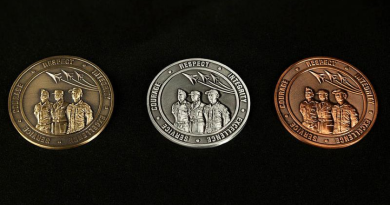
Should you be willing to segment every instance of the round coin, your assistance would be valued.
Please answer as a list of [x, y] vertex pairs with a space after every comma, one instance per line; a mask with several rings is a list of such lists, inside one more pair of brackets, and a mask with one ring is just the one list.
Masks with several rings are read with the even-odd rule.
[[198, 148], [214, 147], [220, 145], [229, 141], [237, 135], [243, 128], [247, 120], [250, 109], [250, 100], [247, 88], [242, 80], [235, 72], [225, 65], [218, 62], [206, 59], [195, 58], [193, 59], [188, 59], [173, 63], [162, 70], [151, 83], [147, 96], [147, 105], [150, 118], [154, 125], [161, 134], [171, 141], [184, 146]]
[[295, 137], [299, 140], [306, 143], [323, 148], [341, 148], [349, 146], [358, 142], [369, 132], [375, 122], [378, 111], [378, 104], [376, 94], [372, 85], [365, 75], [355, 67], [348, 63], [335, 58], [325, 57], [312, 57], [300, 61], [290, 66], [281, 76], [276, 87], [274, 97], [275, 105], [279, 118], [286, 129]]
[[106, 126], [113, 112], [114, 100], [114, 95], [111, 83], [107, 77], [99, 67], [92, 63], [82, 58], [70, 56], [56, 56], [41, 60], [31, 65], [21, 73], [14, 83], [10, 91], [8, 104], [9, 108], [9, 113], [13, 124], [19, 133], [28, 141], [40, 147], [51, 149], [64, 149], [79, 146], [87, 143], [99, 135]]

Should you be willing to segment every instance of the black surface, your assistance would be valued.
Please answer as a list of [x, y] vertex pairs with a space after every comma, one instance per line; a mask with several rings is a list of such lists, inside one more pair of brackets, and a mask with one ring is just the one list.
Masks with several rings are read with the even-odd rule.
[[[48, 2], [32, 1], [7, 1], [2, 4], [0, 15], [1, 96], [0, 191], [0, 204], [249, 204], [389, 204], [389, 134], [390, 130], [389, 89], [389, 8], [385, 1], [346, 2], [314, 1], [181, 1], [136, 1], [128, 2], [78, 1]], [[86, 145], [74, 149], [59, 151], [46, 150], [33, 145], [21, 137], [10, 122], [7, 107], [8, 92], [14, 80], [27, 66], [41, 59], [57, 55], [73, 55], [87, 59], [101, 67], [111, 80], [115, 93], [115, 110], [108, 127], [94, 140]], [[347, 61], [361, 70], [372, 82], [379, 98], [379, 115], [373, 128], [363, 140], [350, 147], [337, 150], [320, 149], [300, 142], [288, 133], [279, 121], [273, 103], [274, 88], [282, 72], [294, 62], [312, 56], [331, 56]], [[245, 82], [249, 90], [252, 102], [252, 108], [247, 125], [235, 139], [217, 148], [197, 150], [176, 145], [159, 134], [149, 119], [146, 106], [146, 95], [150, 83], [162, 68], [178, 60], [195, 57], [212, 59], [227, 65], [238, 73]]]

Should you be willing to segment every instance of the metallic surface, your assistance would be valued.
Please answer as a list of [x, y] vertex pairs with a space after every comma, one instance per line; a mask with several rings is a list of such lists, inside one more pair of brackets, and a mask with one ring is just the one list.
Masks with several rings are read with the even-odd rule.
[[114, 103], [114, 95], [112, 86], [108, 78], [98, 66], [82, 58], [70, 56], [54, 56], [37, 62], [31, 65], [18, 76], [11, 89], [9, 96], [9, 113], [13, 124], [19, 133], [28, 141], [38, 146], [49, 149], [66, 149], [82, 145], [87, 143], [99, 135], [106, 126], [112, 114]]
[[290, 66], [281, 76], [276, 87], [274, 97], [275, 105], [279, 118], [284, 126], [294, 137], [303, 142], [316, 146], [324, 148], [341, 148], [349, 146], [361, 140], [369, 131], [372, 127], [376, 119], [378, 108], [377, 96], [372, 85], [364, 74], [363, 74], [355, 67], [339, 59], [327, 57], [312, 57], [300, 61]]
[[198, 148], [214, 147], [220, 145], [229, 141], [233, 138], [241, 131], [247, 120], [250, 109], [250, 100], [248, 91], [244, 83], [238, 75], [228, 67], [218, 62], [206, 59], [194, 58], [176, 62], [168, 66], [161, 71], [152, 82], [149, 89], [147, 97], [147, 106], [149, 115], [154, 125], [161, 134], [171, 141], [184, 146]]

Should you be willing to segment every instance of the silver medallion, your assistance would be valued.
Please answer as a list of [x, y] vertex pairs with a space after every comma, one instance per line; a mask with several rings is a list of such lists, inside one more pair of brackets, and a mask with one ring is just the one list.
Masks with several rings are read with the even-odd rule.
[[148, 90], [147, 101], [148, 112], [152, 122], [159, 132], [168, 139], [180, 145], [197, 148], [215, 147], [231, 140], [241, 131], [247, 121], [250, 109], [250, 99], [248, 90], [241, 78], [232, 70], [228, 67], [218, 62], [206, 59], [194, 58], [176, 62], [163, 69], [155, 78], [152, 82]]

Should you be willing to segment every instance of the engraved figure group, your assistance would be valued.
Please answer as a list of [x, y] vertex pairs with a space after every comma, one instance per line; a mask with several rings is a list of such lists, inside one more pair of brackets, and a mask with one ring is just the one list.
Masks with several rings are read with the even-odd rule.
[[215, 132], [221, 129], [230, 122], [230, 114], [228, 109], [226, 106], [219, 102], [218, 98], [220, 97], [218, 91], [214, 90], [213, 89], [205, 92], [208, 97], [210, 104], [207, 105], [201, 102], [201, 93], [198, 91], [191, 91], [190, 95], [191, 97], [192, 103], [186, 101], [187, 94], [183, 89], [178, 89], [178, 101], [172, 105], [172, 113], [175, 117], [175, 121], [174, 126], [180, 130], [186, 132], [196, 134], [207, 134]]
[[318, 133], [325, 134], [341, 134], [347, 132], [358, 123], [359, 117], [356, 108], [347, 101], [348, 95], [346, 91], [341, 89], [333, 90], [332, 92], [335, 96], [337, 103], [338, 104], [334, 104], [329, 101], [329, 91], [322, 89], [318, 90], [317, 94], [320, 101], [319, 102], [314, 99], [314, 90], [309, 87], [305, 87], [305, 100], [300, 103], [300, 112], [303, 116], [303, 120], [302, 124], [309, 129]]
[[43, 88], [41, 91], [40, 102], [34, 106], [34, 114], [37, 119], [37, 123], [36, 128], [41, 131], [45, 133], [57, 135], [61, 135], [74, 133], [83, 129], [85, 126], [90, 124], [93, 119], [92, 110], [90, 106], [81, 99], [83, 93], [82, 89], [78, 88], [73, 88], [67, 92], [72, 94], [73, 103], [69, 103], [64, 101], [64, 91], [60, 90], [55, 90], [53, 94], [54, 94], [56, 102], [55, 103], [49, 102], [49, 92]]

